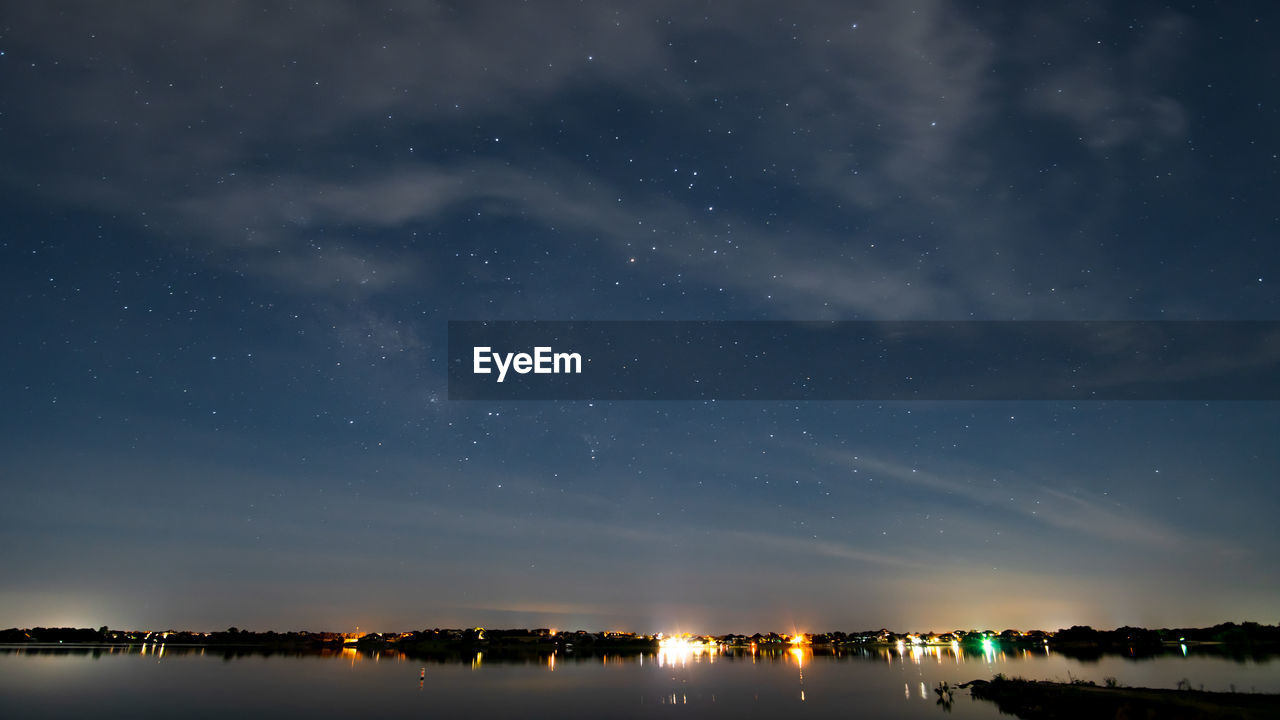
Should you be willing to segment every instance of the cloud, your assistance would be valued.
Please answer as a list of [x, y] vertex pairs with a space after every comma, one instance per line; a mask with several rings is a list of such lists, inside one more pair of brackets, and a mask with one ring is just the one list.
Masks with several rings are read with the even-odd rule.
[[1036, 518], [1045, 523], [1091, 537], [1102, 538], [1118, 543], [1139, 545], [1171, 552], [1187, 549], [1192, 545], [1186, 536], [1168, 527], [1131, 509], [1117, 508], [1113, 502], [1109, 507], [1081, 493], [1068, 493], [1042, 486], [1037, 491], [1055, 500], [1043, 511], [1036, 514]]
[[844, 543], [813, 538], [798, 538], [763, 532], [727, 531], [718, 534], [735, 545], [744, 545], [754, 548], [754, 555], [766, 550], [782, 552], [799, 557], [820, 557], [867, 566], [882, 568], [915, 569], [929, 566], [920, 560], [911, 558], [903, 554], [893, 554], [864, 550]]
[[[1067, 493], [1047, 485], [1030, 482], [998, 483], [968, 481], [969, 471], [945, 475], [860, 453], [856, 454], [844, 451], [822, 450], [819, 454], [827, 461], [877, 473], [905, 485], [926, 489], [936, 494], [939, 502], [950, 505], [959, 500], [976, 504], [984, 509], [1016, 514], [1024, 519], [1065, 530], [1088, 538], [1148, 548], [1164, 552], [1209, 550], [1214, 553], [1239, 554], [1238, 549], [1212, 539], [1195, 537], [1182, 530], [1173, 528], [1138, 509], [1099, 499], [1081, 488]], [[1032, 498], [1049, 497], [1051, 502], [1035, 503]], [[1054, 484], [1063, 484], [1061, 477]]]
[[10, 17], [20, 39], [15, 49], [78, 64], [56, 85], [47, 88], [58, 123], [132, 139], [152, 151], [208, 136], [225, 140], [229, 157], [263, 140], [264, 133], [294, 136], [303, 142], [350, 128], [353, 122], [405, 112], [419, 118], [505, 111], [522, 105], [528, 98], [544, 96], [599, 70], [614, 74], [641, 72], [661, 62], [662, 42], [636, 10], [598, 5], [535, 6], [482, 3], [460, 5], [430, 2], [376, 10], [355, 2], [319, 2], [297, 7], [234, 1], [203, 6], [149, 4], [120, 9], [77, 2], [52, 2], [23, 8]]
[[[704, 292], [728, 288], [744, 299], [742, 315], [808, 318], [941, 318], [1112, 317], [1128, 303], [1114, 283], [1079, 281], [1094, 249], [1025, 240], [1047, 232], [1042, 210], [1021, 202], [1002, 175], [1009, 113], [1028, 112], [1066, 118], [1099, 147], [1178, 134], [1186, 123], [1179, 102], [1142, 84], [1174, 51], [1182, 25], [1170, 14], [1127, 54], [1092, 50], [1076, 66], [1052, 70], [1023, 108], [1008, 107], [993, 71], [1034, 61], [1036, 48], [1001, 46], [991, 19], [944, 2], [797, 6], [748, 5], [721, 12], [674, 2], [631, 6], [587, 5], [421, 4], [391, 10], [335, 1], [297, 7], [231, 2], [203, 7], [152, 4], [121, 13], [105, 6], [48, 3], [25, 6], [11, 18], [14, 62], [61, 63], [57, 81], [22, 86], [42, 102], [24, 104], [10, 117], [14, 130], [37, 139], [34, 150], [14, 153], [8, 184], [126, 218], [163, 237], [199, 240], [220, 261], [299, 295], [346, 298], [390, 291], [433, 276], [431, 247], [392, 253], [360, 234], [446, 220], [445, 213], [465, 208], [600, 238], [624, 258], [640, 247], [657, 247], [651, 281], [679, 272]], [[621, 137], [650, 125], [671, 139], [643, 159], [714, 170], [726, 188], [710, 214], [698, 195], [680, 195], [659, 184], [639, 186], [631, 168], [579, 153], [609, 132]], [[535, 147], [475, 149], [473, 138], [518, 117], [561, 129]], [[1052, 25], [1063, 13], [1041, 11], [1034, 21]]]
[[417, 275], [411, 262], [387, 257], [376, 257], [368, 250], [354, 252], [339, 248], [316, 248], [310, 250], [292, 251], [287, 254], [264, 255], [247, 261], [246, 268], [252, 272], [272, 279], [278, 286], [315, 293], [366, 293], [385, 289], [414, 279]]
[[[1087, 145], [1100, 151], [1137, 142], [1148, 152], [1164, 147], [1168, 142], [1185, 138], [1189, 124], [1187, 110], [1175, 97], [1157, 90], [1175, 74], [1181, 49], [1188, 45], [1191, 28], [1188, 20], [1168, 10], [1135, 28], [1131, 25], [1132, 43], [1118, 47], [1099, 38], [1081, 49], [1080, 35], [1060, 32], [1063, 17], [1039, 15], [1032, 22], [1032, 30], [1038, 37], [1055, 38], [1035, 50], [1036, 64], [1049, 68], [1035, 80], [1027, 95], [1028, 107], [1034, 111], [1058, 116], [1070, 122]], [[1048, 57], [1068, 58], [1067, 62], [1049, 63]], [[1069, 51], [1064, 46], [1065, 41], [1075, 44]], [[1095, 28], [1095, 38], [1105, 31]]]

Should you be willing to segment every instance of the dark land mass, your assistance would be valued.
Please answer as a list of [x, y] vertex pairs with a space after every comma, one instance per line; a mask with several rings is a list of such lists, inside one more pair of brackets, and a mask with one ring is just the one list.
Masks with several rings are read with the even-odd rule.
[[1280, 718], [1280, 695], [1266, 694], [1208, 692], [1188, 689], [1173, 690], [1108, 686], [1104, 687], [1082, 682], [1064, 683], [1010, 679], [998, 676], [991, 681], [976, 680], [966, 685], [973, 697], [994, 702], [1002, 713], [1029, 720], [1060, 720], [1082, 718], [1110, 719], [1213, 720], [1259, 720]]
[[[113, 630], [108, 628], [40, 628], [0, 630], [0, 644], [19, 645], [95, 644], [119, 645], [163, 643], [170, 646], [249, 647], [289, 651], [322, 650], [355, 646], [362, 650], [395, 649], [407, 654], [428, 655], [476, 651], [534, 651], [538, 652], [653, 651], [659, 647], [660, 637], [619, 632], [558, 631], [549, 629], [431, 629], [394, 633], [254, 632], [233, 627], [219, 632]], [[1020, 648], [1047, 648], [1067, 656], [1086, 661], [1117, 653], [1137, 660], [1170, 652], [1219, 654], [1242, 659], [1271, 656], [1280, 650], [1280, 626], [1228, 622], [1205, 628], [1146, 629], [1128, 626], [1106, 631], [1080, 625], [1051, 632], [1038, 630], [1026, 631], [961, 630], [939, 633], [898, 633], [886, 629], [806, 634], [802, 642], [818, 651], [839, 653], [860, 648], [947, 644], [955, 643], [969, 653]], [[735, 647], [768, 648], [789, 646], [796, 638], [772, 633], [747, 635], [698, 636], [697, 641]]]
[[539, 653], [647, 652], [658, 650], [658, 638], [615, 632], [557, 632], [544, 629], [487, 630], [480, 628], [456, 629], [430, 629], [404, 633], [367, 633], [357, 636], [331, 632], [252, 632], [233, 627], [219, 632], [166, 631], [162, 632], [79, 628], [40, 628], [0, 630], [0, 645], [53, 647], [163, 644], [169, 647], [196, 647], [287, 652], [329, 651], [353, 648], [362, 651], [395, 650], [413, 656], [447, 656], [478, 651], [514, 654]]

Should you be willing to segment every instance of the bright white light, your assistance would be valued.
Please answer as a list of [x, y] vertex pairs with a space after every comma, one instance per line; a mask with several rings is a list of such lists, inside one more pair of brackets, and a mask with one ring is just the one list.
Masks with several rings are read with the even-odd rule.
[[687, 635], [671, 636], [660, 636], [658, 659], [660, 666], [677, 665], [686, 665], [690, 660], [695, 659], [704, 654], [711, 656], [718, 652], [720, 648], [718, 644], [705, 638]]

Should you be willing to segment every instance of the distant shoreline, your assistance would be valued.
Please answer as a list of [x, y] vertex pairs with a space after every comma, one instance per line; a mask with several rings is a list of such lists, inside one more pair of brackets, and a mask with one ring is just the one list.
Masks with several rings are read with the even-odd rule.
[[471, 650], [554, 651], [651, 651], [666, 647], [709, 647], [763, 650], [801, 646], [828, 651], [887, 648], [900, 653], [944, 649], [967, 654], [1047, 650], [1082, 659], [1115, 653], [1136, 658], [1173, 652], [1221, 652], [1238, 655], [1280, 652], [1280, 626], [1228, 622], [1206, 628], [1153, 629], [1128, 627], [1100, 631], [1083, 625], [1054, 631], [976, 630], [901, 634], [884, 628], [857, 632], [728, 634], [724, 635], [649, 635], [617, 631], [566, 631], [549, 628], [526, 629], [439, 628], [389, 633], [274, 631], [257, 632], [231, 628], [219, 632], [122, 630], [81, 628], [37, 628], [0, 630], [0, 645], [39, 647], [75, 646], [118, 647], [138, 646], [267, 648], [281, 650], [370, 649], [396, 649], [410, 653], [453, 652]]

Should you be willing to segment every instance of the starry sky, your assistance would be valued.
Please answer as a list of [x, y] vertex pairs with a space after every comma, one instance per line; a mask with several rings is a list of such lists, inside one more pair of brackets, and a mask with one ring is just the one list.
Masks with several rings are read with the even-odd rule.
[[1211, 624], [1229, 619], [1279, 623], [1280, 410], [1274, 402], [451, 401], [446, 382], [447, 322], [464, 320], [1280, 320], [1280, 9], [1272, 3], [860, 3], [561, 2], [19, 3], [0, 18], [0, 292], [5, 347], [0, 356], [0, 626], [400, 630], [451, 625], [724, 632]]

